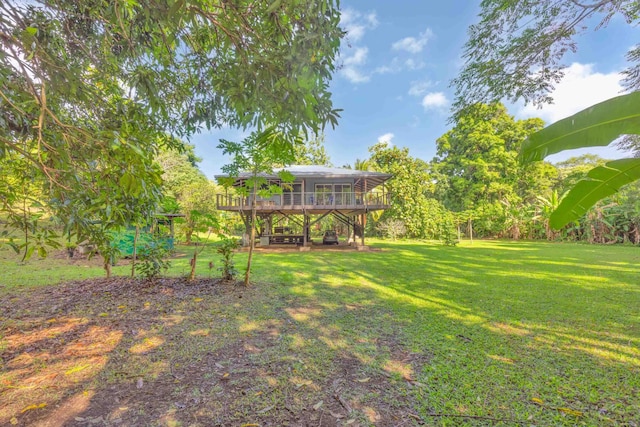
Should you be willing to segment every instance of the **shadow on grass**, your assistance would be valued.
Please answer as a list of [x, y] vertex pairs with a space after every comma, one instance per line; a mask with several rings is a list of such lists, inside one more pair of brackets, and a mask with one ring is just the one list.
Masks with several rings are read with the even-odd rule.
[[[335, 304], [330, 306], [286, 293], [286, 288], [261, 285], [247, 289], [204, 280], [193, 284], [168, 278], [153, 286], [121, 279], [74, 283], [32, 292], [27, 301], [19, 296], [7, 296], [0, 304], [6, 313], [2, 326], [2, 355], [0, 424], [10, 423], [12, 419], [20, 425], [232, 425], [259, 421], [261, 425], [341, 425], [345, 423], [391, 425], [416, 422], [416, 401], [408, 395], [421, 385], [415, 378], [427, 356], [410, 353], [397, 338], [399, 325], [385, 324], [375, 318], [388, 319], [391, 313], [365, 304]], [[362, 328], [360, 318], [369, 318], [382, 327]], [[374, 291], [364, 291], [365, 300], [375, 300]], [[346, 321], [354, 323], [353, 328], [341, 329]]]
[[173, 425], [231, 425], [256, 422], [262, 425], [369, 425], [412, 425], [422, 421], [472, 425], [530, 423], [542, 425], [628, 423], [637, 417], [640, 370], [637, 268], [632, 248], [601, 248], [533, 243], [480, 242], [471, 247], [448, 248], [426, 244], [384, 244], [382, 252], [263, 254], [256, 258], [256, 286], [244, 289], [202, 281], [194, 285], [171, 279], [151, 287], [122, 281], [71, 284], [1, 299], [2, 317], [0, 400], [11, 403], [0, 408], [0, 424], [14, 417], [24, 425], [150, 424]]

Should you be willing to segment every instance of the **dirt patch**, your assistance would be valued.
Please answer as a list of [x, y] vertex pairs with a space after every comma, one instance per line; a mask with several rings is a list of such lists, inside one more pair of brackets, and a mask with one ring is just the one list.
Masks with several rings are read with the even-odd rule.
[[[298, 300], [282, 295], [270, 295], [268, 285], [247, 288], [214, 280], [185, 281], [181, 279], [162, 279], [152, 283], [121, 278], [71, 282], [46, 288], [4, 295], [0, 301], [0, 425], [77, 426], [172, 425], [211, 426], [247, 425], [268, 426], [415, 425], [421, 422], [415, 407], [415, 399], [423, 385], [416, 382], [413, 375], [426, 360], [402, 347], [401, 343], [382, 337], [377, 343], [380, 353], [388, 355], [388, 360], [379, 367], [346, 346], [329, 346], [322, 341], [341, 337], [328, 337], [321, 306], [301, 306]], [[348, 305], [344, 310], [350, 313], [363, 308]]]

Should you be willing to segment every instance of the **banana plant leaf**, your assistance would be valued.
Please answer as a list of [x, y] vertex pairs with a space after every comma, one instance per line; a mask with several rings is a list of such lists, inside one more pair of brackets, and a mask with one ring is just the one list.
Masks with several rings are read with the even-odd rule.
[[594, 105], [571, 116], [561, 120], [531, 135], [523, 144], [520, 154], [521, 161], [526, 163], [543, 159], [552, 154], [571, 149], [596, 146], [606, 146], [621, 135], [628, 134], [640, 134], [640, 92], [632, 92], [632, 93], [616, 97]]
[[617, 192], [621, 187], [636, 180], [640, 179], [640, 158], [631, 158], [612, 161], [589, 171], [586, 178], [577, 183], [562, 200], [560, 204], [550, 217], [550, 226], [557, 230], [570, 222], [578, 219], [583, 215], [598, 201]]

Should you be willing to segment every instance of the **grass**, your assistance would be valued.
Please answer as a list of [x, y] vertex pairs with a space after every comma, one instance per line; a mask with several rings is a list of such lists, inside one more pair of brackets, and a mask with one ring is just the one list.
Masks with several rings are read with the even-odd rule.
[[[53, 418], [62, 408], [80, 418], [123, 419], [131, 424], [194, 425], [258, 423], [305, 425], [411, 425], [422, 421], [430, 425], [633, 425], [640, 417], [640, 268], [638, 247], [491, 241], [479, 241], [452, 248], [420, 242], [374, 242], [381, 252], [328, 252], [258, 253], [255, 259], [254, 286], [249, 289], [220, 286], [174, 284], [115, 288], [88, 285], [44, 286], [62, 280], [102, 275], [100, 267], [73, 266], [65, 259], [35, 260], [21, 267], [0, 251], [0, 264], [6, 273], [0, 304], [10, 315], [0, 319], [0, 353], [4, 364], [0, 373], [0, 400], [15, 402], [0, 411], [0, 424], [15, 416], [19, 423]], [[188, 273], [188, 253], [173, 261], [171, 275], [180, 276]], [[200, 257], [199, 275], [209, 276], [208, 262], [218, 260], [210, 250]], [[128, 400], [126, 405], [113, 401], [114, 394]], [[127, 265], [114, 269], [115, 274], [127, 273]], [[246, 258], [243, 252], [236, 257], [240, 266]]]

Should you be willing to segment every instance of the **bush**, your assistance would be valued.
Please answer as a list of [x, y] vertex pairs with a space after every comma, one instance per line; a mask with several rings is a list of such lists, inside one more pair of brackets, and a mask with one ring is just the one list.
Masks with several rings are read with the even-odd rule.
[[401, 220], [389, 218], [376, 225], [378, 230], [382, 236], [390, 238], [394, 240], [405, 236], [407, 232], [407, 229], [404, 222]]
[[235, 267], [235, 263], [233, 259], [235, 250], [241, 245], [237, 238], [222, 236], [222, 244], [217, 248], [217, 252], [222, 255], [222, 267], [217, 268], [222, 272], [222, 279], [226, 281], [234, 281], [238, 273]]
[[152, 280], [158, 277], [170, 267], [170, 261], [164, 259], [169, 255], [169, 251], [161, 244], [154, 241], [140, 249], [138, 256], [139, 263], [137, 266], [137, 271], [140, 276], [147, 280]]

